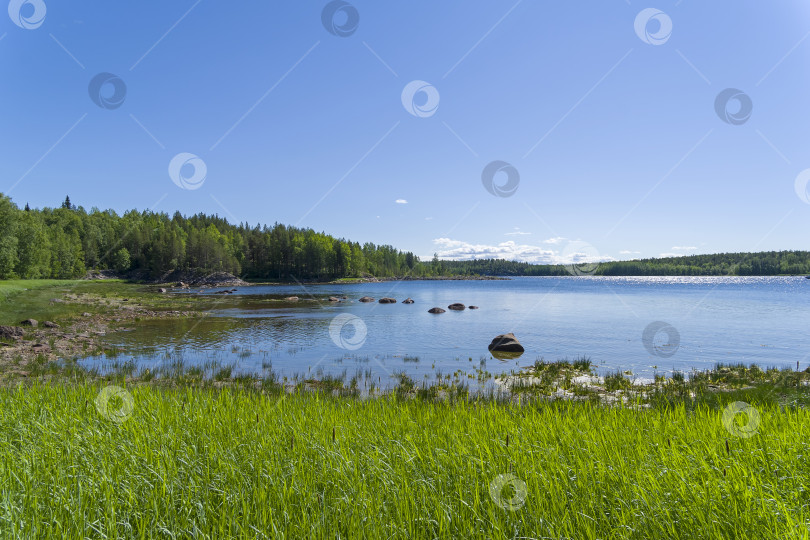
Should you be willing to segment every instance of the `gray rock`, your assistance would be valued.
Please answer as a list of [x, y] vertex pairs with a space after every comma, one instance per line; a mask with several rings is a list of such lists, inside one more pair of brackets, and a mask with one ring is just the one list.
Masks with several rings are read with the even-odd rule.
[[14, 340], [22, 338], [24, 334], [24, 330], [22, 328], [14, 326], [0, 326], [0, 338], [7, 339], [14, 339]]
[[384, 304], [390, 304], [398, 302], [396, 300], [396, 299], [388, 297], [384, 297], [379, 300], [379, 303]]
[[283, 300], [288, 301], [298, 301], [299, 299], [299, 297], [297, 296], [289, 296], [291, 297], [287, 297]]
[[454, 303], [450, 305], [449, 304], [448, 309], [453, 310], [460, 311], [466, 309], [466, 305], [459, 303]]
[[445, 310], [441, 308], [437, 307], [435, 307], [430, 309], [429, 308], [428, 312], [434, 314], [438, 314], [445, 313]]
[[20, 322], [21, 326], [25, 326], [36, 327], [38, 326], [38, 321], [33, 319], [27, 319]]
[[413, 304], [414, 302], [414, 300], [410, 298], [404, 299], [402, 303], [407, 304]]
[[468, 309], [475, 310], [475, 309], [479, 309], [479, 307], [474, 305], [470, 305], [469, 307], [468, 305]]
[[167, 292], [167, 289], [163, 288], [159, 288], [158, 291], [158, 292], [162, 294]]
[[367, 296], [365, 296], [361, 298], [360, 297], [359, 301], [364, 303], [373, 302], [375, 301], [375, 299]]
[[51, 321], [44, 321], [43, 324], [45, 327], [50, 328], [60, 328], [60, 325], [57, 324]]
[[507, 333], [495, 337], [489, 345], [488, 350], [495, 352], [524, 352], [524, 347], [519, 342], [513, 333]]
[[329, 297], [328, 300], [330, 302], [340, 302], [340, 299], [336, 297], [332, 296], [333, 297]]

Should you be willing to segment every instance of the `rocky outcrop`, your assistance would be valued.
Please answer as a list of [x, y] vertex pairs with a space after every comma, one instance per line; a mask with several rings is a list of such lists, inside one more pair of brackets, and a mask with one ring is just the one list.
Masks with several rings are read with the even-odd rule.
[[493, 352], [510, 352], [515, 353], [520, 352], [524, 352], [524, 347], [519, 342], [513, 333], [507, 333], [495, 337], [489, 345], [488, 349]]
[[459, 311], [466, 309], [466, 305], [459, 303], [454, 303], [450, 305], [449, 304], [448, 309], [452, 310]]
[[361, 298], [360, 297], [359, 301], [364, 303], [373, 302], [375, 301], [375, 299], [371, 297], [365, 296]]
[[414, 300], [410, 298], [404, 299], [402, 303], [407, 304], [413, 304], [414, 302]]
[[379, 303], [384, 304], [392, 304], [397, 302], [396, 299], [388, 297], [384, 297], [379, 300]]
[[16, 340], [22, 338], [24, 334], [24, 330], [22, 328], [14, 326], [0, 326], [0, 339], [11, 339]]
[[429, 308], [428, 313], [437, 314], [445, 313], [445, 310], [441, 308], [437, 307], [434, 307], [430, 309]]

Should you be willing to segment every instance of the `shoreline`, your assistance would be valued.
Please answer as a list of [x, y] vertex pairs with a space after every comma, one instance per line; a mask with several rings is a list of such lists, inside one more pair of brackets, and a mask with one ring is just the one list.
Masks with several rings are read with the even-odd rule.
[[588, 358], [535, 363], [510, 372], [494, 373], [482, 370], [473, 377], [455, 376], [439, 381], [414, 381], [405, 372], [379, 385], [373, 380], [347, 383], [346, 378], [290, 378], [271, 372], [259, 376], [234, 374], [224, 365], [207, 377], [193, 367], [175, 377], [157, 373], [135, 375], [136, 366], [115, 366], [103, 375], [79, 365], [76, 361], [105, 354], [115, 364], [114, 357], [133, 353], [106, 344], [104, 336], [129, 330], [140, 321], [164, 319], [197, 319], [206, 316], [206, 295], [164, 294], [152, 291], [153, 286], [119, 283], [85, 282], [68, 291], [52, 286], [15, 293], [12, 302], [29, 303], [30, 319], [56, 312], [55, 323], [43, 317], [33, 326], [0, 326], [0, 380], [9, 383], [80, 376], [96, 380], [121, 380], [129, 384], [225, 386], [244, 383], [260, 387], [267, 382], [288, 392], [298, 390], [328, 391], [336, 395], [360, 396], [364, 384], [370, 384], [373, 396], [378, 397], [390, 392], [439, 399], [451, 393], [485, 394], [494, 399], [534, 399], [580, 401], [594, 401], [606, 404], [654, 401], [665, 396], [682, 400], [700, 400], [711, 394], [735, 392], [776, 392], [776, 397], [794, 393], [810, 403], [810, 368], [800, 371], [737, 365], [717, 366], [710, 370], [674, 374], [670, 378], [656, 376], [654, 380], [636, 380], [631, 372], [607, 373], [599, 377]]

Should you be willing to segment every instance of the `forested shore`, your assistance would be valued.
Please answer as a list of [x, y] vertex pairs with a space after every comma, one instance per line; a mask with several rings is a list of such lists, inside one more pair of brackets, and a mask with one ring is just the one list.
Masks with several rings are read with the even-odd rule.
[[309, 229], [282, 225], [235, 225], [216, 215], [197, 214], [192, 216], [132, 210], [120, 215], [111, 210], [86, 209], [71, 203], [69, 197], [57, 208], [20, 208], [9, 198], [0, 194], [0, 279], [67, 279], [83, 277], [91, 270], [112, 270], [123, 276], [138, 280], [155, 280], [175, 272], [207, 273], [227, 272], [249, 280], [327, 280], [345, 278], [374, 277], [531, 276], [602, 275], [608, 276], [787, 275], [810, 275], [810, 251], [793, 251], [697, 255], [668, 258], [604, 262], [585, 266], [542, 265], [499, 259], [456, 261], [441, 260], [436, 256], [427, 261], [389, 245], [362, 244]]

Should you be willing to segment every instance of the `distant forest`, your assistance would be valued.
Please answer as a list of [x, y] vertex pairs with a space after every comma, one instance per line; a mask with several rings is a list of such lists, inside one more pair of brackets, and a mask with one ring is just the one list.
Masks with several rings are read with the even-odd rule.
[[[112, 270], [136, 279], [159, 279], [177, 271], [195, 273], [228, 272], [248, 280], [329, 279], [350, 277], [520, 276], [571, 275], [573, 268], [557, 265], [540, 265], [497, 259], [446, 261], [435, 256], [429, 261], [421, 261], [413, 253], [400, 251], [389, 245], [360, 244], [312, 230], [281, 225], [234, 225], [219, 217], [200, 214], [189, 217], [176, 213], [172, 216], [164, 213], [129, 211], [120, 216], [112, 210], [86, 210], [73, 204], [68, 197], [59, 208], [20, 209], [7, 197], [0, 193], [0, 279], [71, 278], [84, 277], [89, 270]], [[785, 251], [779, 252], [718, 254], [602, 263], [586, 270], [589, 274], [614, 276], [699, 275], [757, 275], [810, 274], [810, 251]]]

